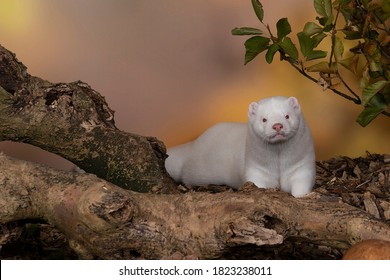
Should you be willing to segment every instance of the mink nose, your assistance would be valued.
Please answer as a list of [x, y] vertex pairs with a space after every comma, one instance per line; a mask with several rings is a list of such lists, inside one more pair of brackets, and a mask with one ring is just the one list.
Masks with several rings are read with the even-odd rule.
[[281, 129], [283, 128], [283, 125], [280, 123], [276, 123], [271, 127], [278, 132], [282, 130]]

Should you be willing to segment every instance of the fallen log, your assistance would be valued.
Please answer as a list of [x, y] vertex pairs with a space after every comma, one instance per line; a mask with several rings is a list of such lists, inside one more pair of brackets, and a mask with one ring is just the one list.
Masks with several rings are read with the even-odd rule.
[[185, 256], [191, 255], [203, 259], [212, 259], [226, 257], [236, 253], [247, 245], [258, 248], [277, 246], [289, 240], [296, 242], [303, 241], [342, 250], [357, 242], [368, 239], [390, 240], [390, 226], [375, 218], [366, 212], [338, 201], [329, 201], [326, 197], [316, 196], [297, 199], [288, 194], [275, 190], [262, 190], [248, 184], [238, 192], [228, 191], [218, 193], [190, 192], [183, 194], [152, 194], [138, 193], [120, 188], [93, 175], [74, 172], [58, 171], [44, 166], [13, 159], [1, 154], [0, 187], [0, 221], [3, 225], [20, 220], [42, 220], [54, 226], [64, 233], [72, 247], [81, 258], [122, 259], [159, 259], [168, 257], [178, 252]]
[[87, 172], [92, 173], [121, 187], [141, 192], [148, 192], [153, 190], [157, 192], [172, 192], [176, 190], [174, 182], [165, 171], [164, 165], [165, 157], [165, 145], [154, 137], [145, 137], [121, 131], [115, 127], [114, 114], [102, 96], [88, 85], [80, 81], [69, 83], [51, 83], [40, 78], [29, 75], [24, 65], [17, 60], [15, 55], [0, 45], [0, 141], [11, 141], [28, 143], [63, 157]]

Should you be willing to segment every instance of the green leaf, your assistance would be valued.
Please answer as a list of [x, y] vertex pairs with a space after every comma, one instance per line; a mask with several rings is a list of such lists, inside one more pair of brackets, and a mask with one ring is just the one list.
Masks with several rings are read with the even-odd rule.
[[382, 7], [384, 11], [384, 12], [389, 13], [390, 13], [390, 2], [388, 1], [383, 1], [382, 3]]
[[271, 64], [273, 60], [274, 56], [278, 51], [280, 48], [278, 44], [276, 43], [274, 44], [273, 44], [269, 47], [265, 57], [266, 57], [266, 60], [268, 64]]
[[363, 70], [362, 78], [360, 80], [360, 88], [364, 88], [368, 86], [369, 85], [370, 77], [370, 73], [369, 68], [370, 67], [366, 66], [365, 67]]
[[261, 22], [263, 22], [264, 16], [264, 12], [263, 7], [259, 0], [251, 0], [252, 4], [254, 10], [256, 15], [260, 21]]
[[320, 17], [317, 17], [317, 19], [322, 26], [324, 26], [324, 30], [322, 31], [328, 32], [332, 29], [333, 25], [334, 16], [333, 13], [332, 1], [330, 0], [314, 0], [314, 6], [317, 13]]
[[324, 26], [323, 31], [326, 32], [330, 32], [332, 29], [334, 25], [333, 26], [333, 21], [334, 17], [332, 16], [328, 18], [327, 17], [319, 18], [317, 17], [318, 20], [321, 25]]
[[343, 59], [337, 62], [341, 65], [355, 74], [357, 73], [358, 64], [359, 60], [359, 55], [355, 54], [353, 56]]
[[321, 43], [323, 39], [327, 37], [327, 35], [323, 32], [322, 32], [310, 38], [313, 40], [313, 48], [315, 48]]
[[311, 22], [307, 22], [304, 27], [303, 31], [306, 35], [311, 36], [322, 32], [323, 30], [324, 29], [315, 23]]
[[382, 112], [387, 109], [388, 105], [385, 98], [384, 99], [383, 95], [379, 95], [377, 94], [372, 98], [370, 102], [365, 108], [359, 115], [357, 119], [357, 122], [364, 127], [366, 126]]
[[317, 36], [321, 34], [321, 33], [313, 37], [313, 38], [309, 36], [303, 32], [301, 32], [297, 34], [298, 36], [300, 47], [302, 53], [308, 61], [320, 58], [326, 57], [327, 53], [327, 52], [319, 50], [314, 50], [314, 49], [324, 37], [322, 35], [318, 37]]
[[277, 29], [278, 42], [279, 41], [283, 41], [281, 40], [289, 34], [290, 34], [292, 30], [287, 18], [283, 18], [279, 20], [276, 25]]
[[317, 13], [319, 15], [323, 17], [329, 18], [330, 17], [333, 15], [332, 4], [331, 0], [314, 0], [314, 6]]
[[373, 60], [372, 61], [371, 60], [369, 64], [370, 70], [371, 72], [376, 73], [374, 72], [378, 73], [382, 72], [382, 67], [381, 63]]
[[286, 54], [287, 54], [296, 61], [297, 59], [298, 61], [298, 51], [295, 45], [289, 37], [285, 37], [280, 44], [280, 46]]
[[326, 51], [318, 50], [314, 50], [306, 57], [307, 61], [309, 61], [317, 59], [323, 58], [327, 56], [327, 52]]
[[301, 51], [304, 56], [307, 57], [313, 49], [313, 44], [311, 39], [310, 36], [309, 36], [302, 32], [299, 32], [297, 35], [299, 40], [300, 48]]
[[382, 22], [384, 22], [390, 18], [390, 1], [382, 1], [382, 7], [381, 5], [382, 10], [378, 12], [377, 11], [378, 16]]
[[342, 40], [338, 37], [336, 35], [334, 42], [334, 44], [333, 49], [335, 58], [337, 62], [341, 61], [343, 57], [344, 50], [344, 46]]
[[337, 68], [336, 68], [334, 64], [333, 64], [329, 66], [329, 63], [324, 61], [319, 63], [318, 63], [311, 66], [307, 68], [307, 71], [310, 72], [315, 72], [328, 73], [330, 74], [335, 73]]
[[339, 0], [340, 4], [343, 5], [347, 5], [352, 1], [350, 0]]
[[357, 121], [361, 126], [365, 127], [381, 113], [387, 108], [385, 107], [379, 107], [367, 106], [359, 115], [357, 119]]
[[269, 45], [270, 39], [265, 37], [259, 36], [254, 36], [247, 40], [245, 43], [246, 52], [245, 57], [245, 65], [255, 58], [257, 55], [267, 49]]
[[361, 32], [357, 31], [350, 30], [344, 29], [341, 31], [346, 35], [345, 38], [345, 39], [350, 40], [354, 40], [363, 38], [362, 37], [362, 36]]
[[367, 105], [376, 94], [385, 87], [385, 85], [390, 83], [384, 80], [380, 80], [382, 81], [379, 81], [370, 85], [369, 85], [363, 89], [362, 96], [362, 101], [363, 105]]
[[382, 1], [382, 3], [378, 3], [372, 2], [368, 3], [368, 11], [373, 14], [375, 14], [375, 16], [378, 21], [378, 23], [385, 22], [390, 16], [390, 9], [389, 11], [390, 6], [389, 1]]
[[240, 28], [235, 28], [231, 31], [232, 35], [261, 35], [262, 33], [262, 31], [256, 28], [248, 27], [242, 27]]

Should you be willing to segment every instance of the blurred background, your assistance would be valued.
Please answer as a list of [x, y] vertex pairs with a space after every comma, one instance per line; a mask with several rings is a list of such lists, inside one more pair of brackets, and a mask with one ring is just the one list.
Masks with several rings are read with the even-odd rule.
[[[107, 102], [116, 113], [116, 122], [119, 129], [147, 136], [154, 136], [165, 142], [168, 147], [191, 140], [215, 123], [225, 121], [246, 122], [248, 103], [273, 95], [295, 96], [299, 99], [307, 121], [312, 131], [316, 147], [317, 159], [326, 159], [340, 155], [353, 157], [364, 155], [366, 151], [373, 153], [390, 153], [390, 119], [380, 116], [366, 128], [359, 127], [355, 120], [361, 108], [329, 91], [325, 91], [296, 72], [285, 62], [279, 62], [276, 56], [273, 64], [268, 65], [262, 55], [244, 67], [244, 42], [247, 37], [231, 36], [231, 28], [244, 26], [261, 27], [253, 11], [250, 0], [162, 0], [96, 0], [92, 1], [70, 0], [0, 0], [0, 44], [13, 52], [28, 68], [28, 73], [53, 82], [70, 82], [81, 79], [106, 97]], [[293, 35], [302, 30], [306, 21], [315, 21], [313, 0], [264, 0], [265, 20], [273, 30], [278, 18], [287, 17], [292, 25]], [[44, 163], [59, 168], [71, 168], [70, 164], [56, 156], [29, 145], [0, 142], [0, 150], [9, 155], [19, 158]], [[291, 35], [296, 43], [296, 36]]]

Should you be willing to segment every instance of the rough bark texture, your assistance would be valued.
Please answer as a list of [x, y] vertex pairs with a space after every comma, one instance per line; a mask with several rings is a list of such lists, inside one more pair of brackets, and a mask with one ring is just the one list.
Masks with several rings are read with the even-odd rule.
[[26, 67], [16, 59], [15, 55], [0, 46], [0, 142], [5, 140], [28, 143], [59, 155], [72, 162], [87, 172], [92, 173], [121, 187], [141, 192], [147, 192], [152, 190], [162, 192], [171, 192], [175, 190], [174, 183], [164, 170], [165, 150], [165, 145], [154, 137], [145, 137], [120, 131], [114, 125], [114, 114], [100, 94], [81, 81], [67, 84], [61, 83], [54, 84], [36, 77], [30, 76], [26, 71]]
[[184, 255], [193, 255], [200, 258], [219, 258], [233, 255], [245, 245], [268, 246], [282, 244], [285, 240], [305, 241], [343, 250], [356, 242], [367, 239], [380, 239], [390, 241], [390, 227], [367, 213], [344, 203], [328, 201], [326, 197], [318, 197], [297, 199], [283, 192], [259, 189], [249, 184], [238, 192], [207, 193], [191, 192], [184, 194], [143, 194], [122, 189], [92, 175], [58, 171], [34, 164], [12, 159], [2, 155], [0, 161], [1, 168], [0, 173], [0, 222], [5, 225], [18, 220], [35, 220], [40, 219], [55, 226], [65, 234], [74, 250], [83, 258], [119, 259], [124, 258], [163, 258], [178, 252]]

